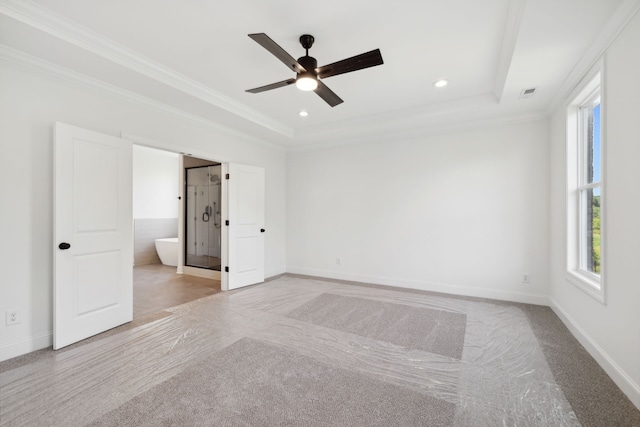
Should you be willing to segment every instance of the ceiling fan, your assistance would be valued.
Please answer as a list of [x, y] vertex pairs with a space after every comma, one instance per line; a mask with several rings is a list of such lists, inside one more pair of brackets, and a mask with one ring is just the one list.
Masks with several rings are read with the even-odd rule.
[[326, 78], [383, 64], [383, 60], [379, 49], [368, 52], [327, 65], [318, 67], [316, 59], [309, 56], [308, 52], [315, 40], [313, 36], [306, 34], [301, 36], [299, 40], [302, 46], [306, 50], [306, 54], [296, 60], [264, 33], [247, 35], [262, 46], [296, 73], [297, 77], [248, 90], [245, 92], [258, 93], [290, 85], [295, 83], [300, 90], [313, 91], [332, 107], [344, 101], [339, 97], [320, 80]]

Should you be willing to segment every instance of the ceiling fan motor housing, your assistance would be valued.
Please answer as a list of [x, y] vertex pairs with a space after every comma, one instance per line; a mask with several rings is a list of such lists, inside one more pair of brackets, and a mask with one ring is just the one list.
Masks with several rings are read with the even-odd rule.
[[317, 60], [314, 58], [307, 55], [306, 56], [298, 58], [298, 64], [303, 67], [305, 71], [298, 72], [296, 78], [296, 86], [301, 90], [308, 91], [317, 89], [318, 83], [318, 79], [316, 70], [317, 66]]
[[316, 59], [307, 55], [302, 57], [298, 58], [298, 63], [309, 73], [313, 74], [314, 76], [316, 75], [317, 61]]

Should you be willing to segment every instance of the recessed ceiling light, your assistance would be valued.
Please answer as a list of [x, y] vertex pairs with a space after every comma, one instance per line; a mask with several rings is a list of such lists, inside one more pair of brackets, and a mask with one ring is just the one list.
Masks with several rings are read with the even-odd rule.
[[310, 114], [305, 110], [302, 110], [297, 114], [301, 117], [306, 117]]
[[433, 84], [433, 86], [440, 88], [446, 86], [448, 83], [448, 81], [444, 79], [442, 79], [435, 81]]

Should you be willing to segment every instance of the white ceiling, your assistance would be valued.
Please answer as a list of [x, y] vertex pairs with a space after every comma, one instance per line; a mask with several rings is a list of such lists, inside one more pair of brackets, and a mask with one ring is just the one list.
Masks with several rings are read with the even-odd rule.
[[[639, 0], [362, 0], [358, 1], [328, 0], [316, 4], [287, 0], [237, 0], [229, 3], [206, 0], [0, 0], [0, 58], [37, 62], [43, 60], [48, 68], [75, 72], [257, 138], [290, 148], [339, 142], [401, 132], [418, 134], [432, 127], [478, 120], [493, 120], [546, 114], [581, 71], [593, 61], [603, 40], [612, 36]], [[300, 34], [311, 33], [316, 41], [310, 52], [321, 66], [380, 47], [385, 65], [333, 77], [323, 81], [346, 102], [331, 108], [315, 94], [302, 92], [291, 86], [253, 95], [244, 90], [294, 77], [291, 71], [246, 34], [264, 32], [296, 58], [305, 54], [298, 41]], [[523, 88], [538, 88], [534, 97], [527, 99], [518, 98]], [[433, 88], [432, 82], [443, 77], [451, 83], [443, 89]], [[303, 109], [311, 114], [303, 119], [296, 114]]]

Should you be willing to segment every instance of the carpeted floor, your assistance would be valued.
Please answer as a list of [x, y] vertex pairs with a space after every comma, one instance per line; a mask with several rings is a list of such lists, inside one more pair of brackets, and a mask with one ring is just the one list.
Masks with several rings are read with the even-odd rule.
[[619, 426], [640, 427], [640, 412], [569, 331], [549, 307], [524, 305], [519, 305], [527, 316], [532, 329], [536, 336], [557, 384], [561, 387], [576, 414], [584, 426]]
[[0, 425], [126, 426], [189, 425], [328, 425], [523, 426], [640, 426], [640, 413], [571, 335], [549, 308], [481, 299], [292, 276], [284, 276], [267, 283], [236, 291], [217, 294], [174, 308], [151, 322], [99, 337], [62, 352], [42, 351], [20, 360], [0, 363]]
[[248, 425], [255, 426], [324, 426], [328, 425], [399, 426], [424, 425], [426, 421], [432, 426], [451, 426], [455, 411], [455, 405], [405, 388], [374, 379], [366, 375], [319, 362], [296, 352], [244, 337], [218, 353], [216, 357], [230, 362], [224, 365], [214, 360], [200, 362], [97, 420], [91, 426], [154, 426], [165, 425], [186, 426], [205, 425], [228, 426]]
[[416, 349], [461, 359], [467, 317], [463, 314], [431, 309], [343, 296], [332, 294], [322, 294], [287, 315], [302, 321], [391, 343], [410, 349]]

